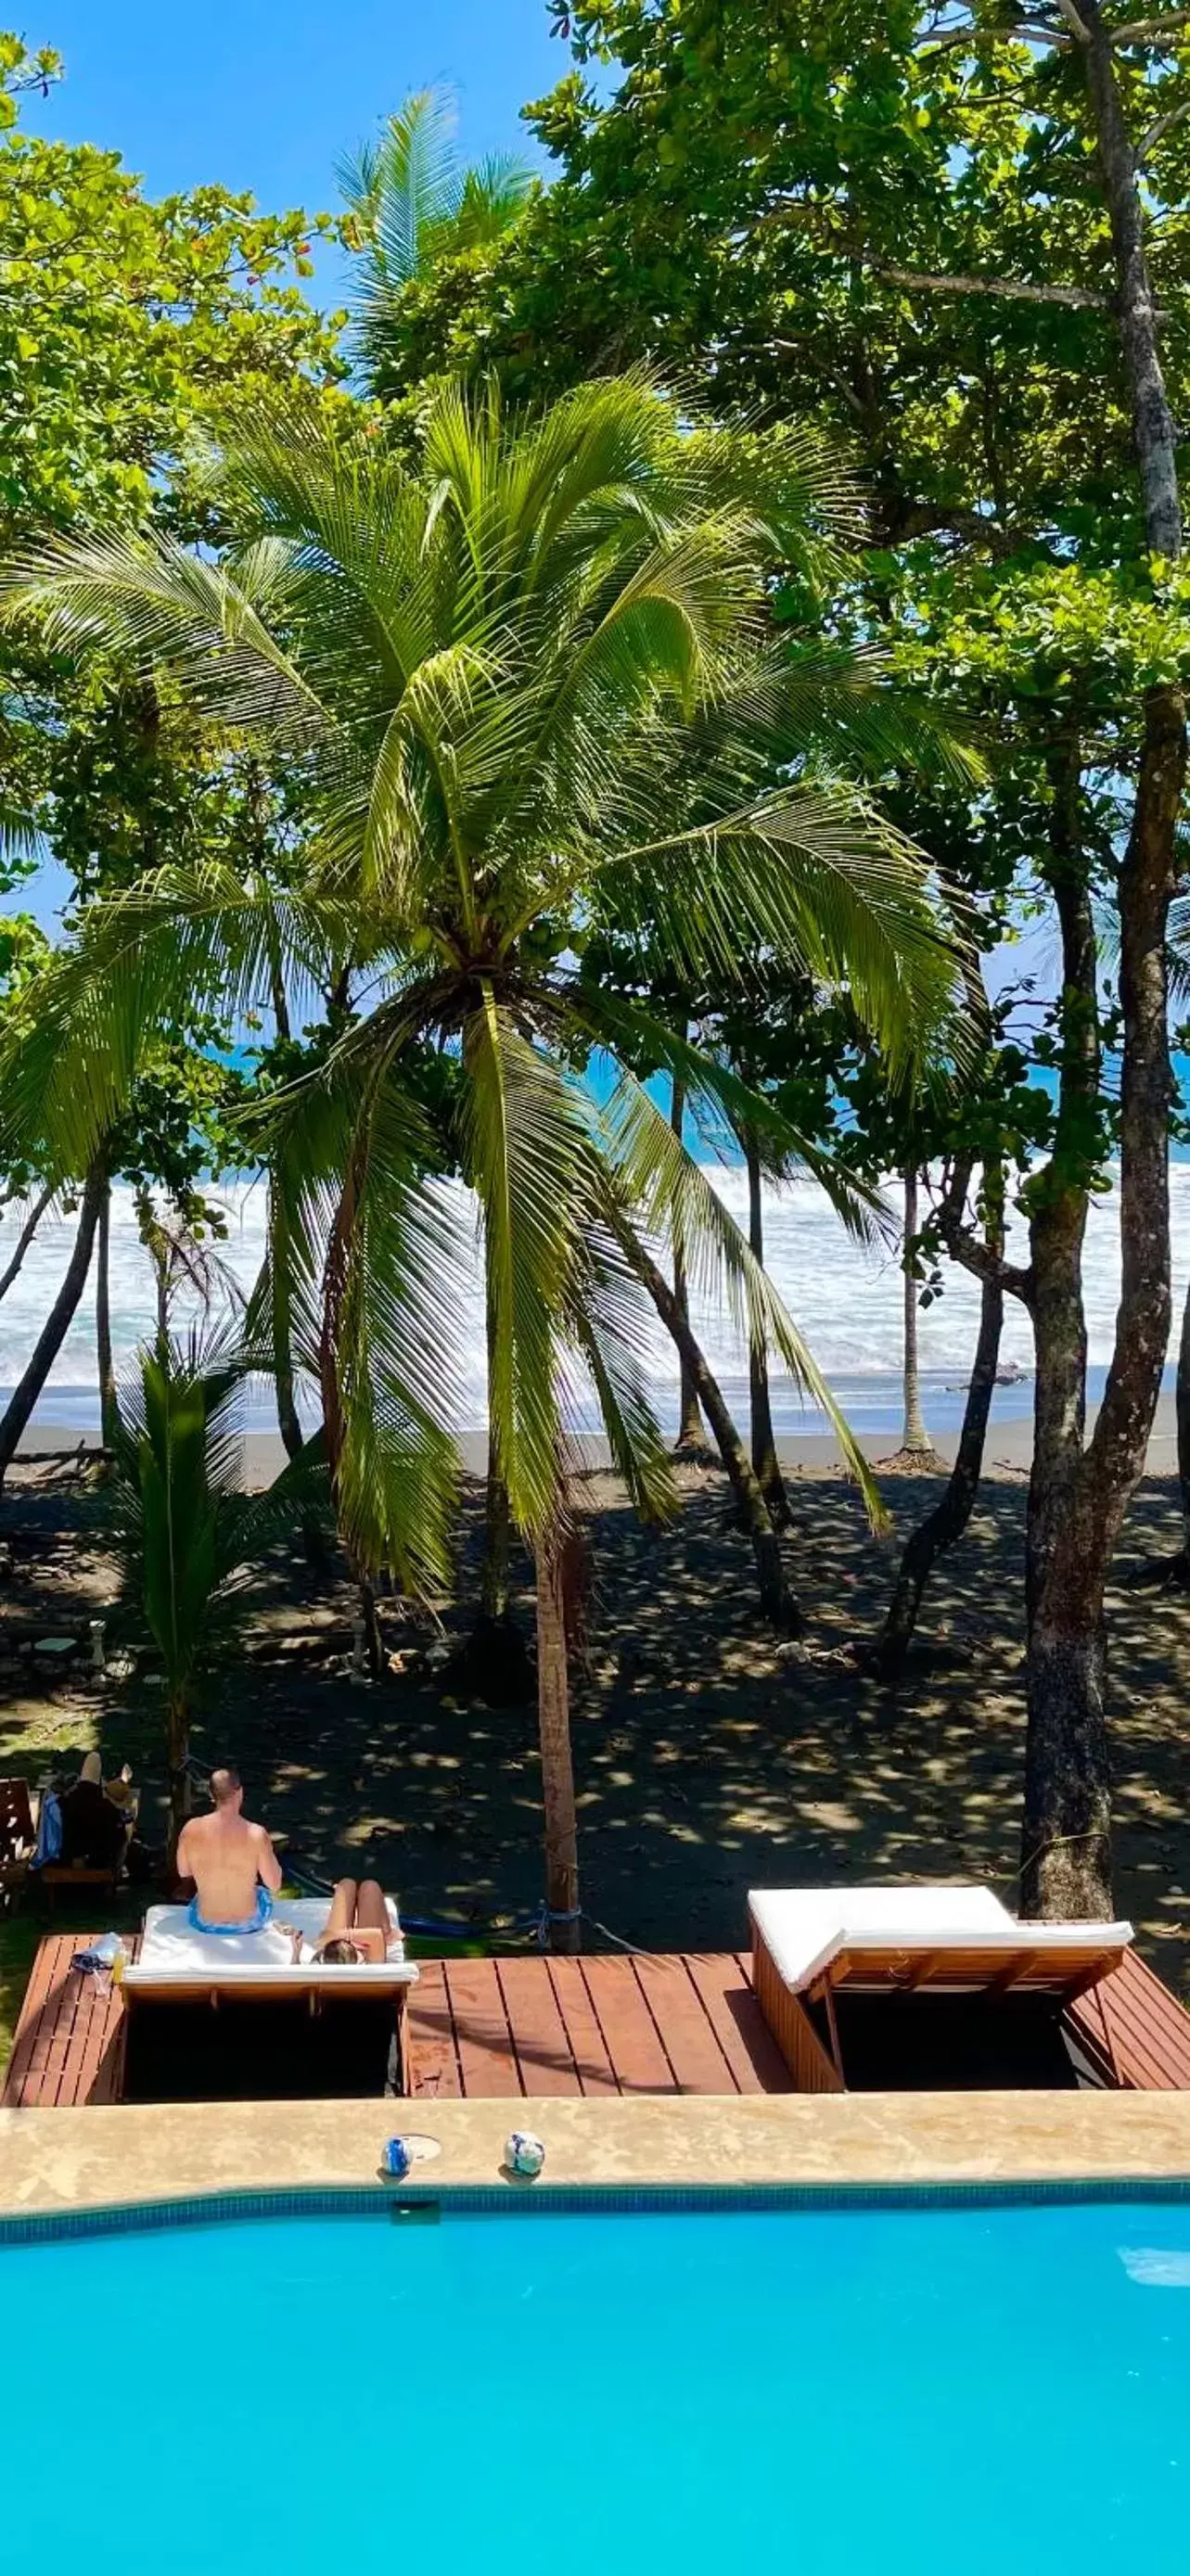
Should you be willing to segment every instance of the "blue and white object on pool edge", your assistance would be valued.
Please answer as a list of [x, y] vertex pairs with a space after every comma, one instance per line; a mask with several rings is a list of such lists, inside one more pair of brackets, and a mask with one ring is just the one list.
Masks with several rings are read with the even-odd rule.
[[524, 2178], [533, 2179], [541, 2173], [545, 2159], [544, 2143], [532, 2133], [517, 2131], [510, 2134], [506, 2146], [506, 2164], [509, 2170]]

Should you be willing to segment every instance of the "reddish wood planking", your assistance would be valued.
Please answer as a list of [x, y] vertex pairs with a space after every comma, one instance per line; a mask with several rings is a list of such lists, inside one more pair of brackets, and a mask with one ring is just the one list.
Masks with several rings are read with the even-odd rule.
[[621, 2092], [675, 2093], [680, 2087], [639, 1983], [633, 1959], [627, 1956], [590, 1956], [582, 1961], [585, 1981]]
[[[413, 2097], [473, 2095], [514, 2099], [643, 2092], [711, 2094], [789, 2092], [791, 2079], [758, 2007], [746, 1958], [722, 1954], [660, 1958], [608, 1957], [425, 1961], [408, 2000], [408, 2057]], [[71, 1970], [73, 1956], [94, 1934], [52, 1934], [39, 1945], [22, 2007], [3, 2093], [5, 2105], [50, 2107], [121, 2099], [125, 2037], [124, 2005], [117, 1987], [107, 1998]], [[1069, 2008], [1069, 2018], [1097, 2065], [1127, 2089], [1190, 2089], [1190, 2016], [1134, 1952]]]
[[782, 2093], [792, 2091], [792, 2080], [781, 2053], [763, 2017], [751, 1984], [750, 1963], [730, 1954], [701, 1954], [688, 1956], [685, 1962], [728, 2064], [736, 2089], [743, 2094]]
[[641, 1957], [632, 1960], [637, 1980], [661, 2038], [679, 2091], [699, 2095], [734, 2094], [739, 2090], [684, 1957]]
[[463, 2093], [450, 2002], [442, 1961], [422, 1961], [417, 1983], [409, 1989], [406, 2004], [406, 2051], [411, 2093], [433, 2097], [458, 2096]]
[[101, 1996], [92, 1982], [71, 1972], [74, 1954], [97, 1937], [92, 1933], [51, 1936], [39, 1946], [16, 2030], [2, 2098], [6, 2107], [62, 2107], [118, 2099], [123, 2066], [124, 2010], [118, 1987]]
[[620, 2089], [583, 1973], [583, 1963], [578, 1957], [560, 1956], [544, 1961], [560, 2013], [565, 2024], [582, 2092], [585, 2096], [616, 2095]]
[[524, 2092], [542, 2098], [580, 2095], [581, 2086], [570, 2041], [550, 1977], [542, 1974], [542, 1959], [511, 1955], [494, 1961]]
[[444, 1963], [444, 1973], [449, 1992], [463, 2093], [487, 2098], [521, 2096], [522, 2085], [494, 1960], [468, 1959]]
[[1141, 2090], [1190, 2089], [1190, 2015], [1166, 1986], [1134, 1951], [1127, 1951], [1117, 1967], [1068, 2007], [1067, 2017], [1077, 2037], [1086, 2041], [1096, 2058], [1113, 2068], [1120, 2087]]

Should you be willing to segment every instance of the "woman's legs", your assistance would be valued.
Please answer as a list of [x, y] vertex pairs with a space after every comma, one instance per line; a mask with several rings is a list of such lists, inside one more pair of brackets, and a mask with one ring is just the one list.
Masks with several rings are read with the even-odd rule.
[[391, 1928], [385, 1898], [379, 1883], [372, 1879], [367, 1879], [359, 1885], [356, 1897], [355, 1920], [359, 1926], [377, 1929], [383, 1933], [387, 1942]]
[[343, 1938], [349, 1935], [355, 1919], [357, 1898], [356, 1881], [345, 1877], [336, 1884], [326, 1927], [321, 1937], [324, 1941]]

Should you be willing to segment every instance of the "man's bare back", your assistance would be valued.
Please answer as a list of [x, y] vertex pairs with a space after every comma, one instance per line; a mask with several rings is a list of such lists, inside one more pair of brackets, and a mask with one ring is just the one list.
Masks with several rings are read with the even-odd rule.
[[234, 1771], [216, 1771], [211, 1778], [213, 1813], [187, 1822], [177, 1846], [178, 1874], [195, 1879], [198, 1912], [206, 1924], [247, 1924], [256, 1912], [258, 1882], [272, 1894], [281, 1886], [282, 1872], [267, 1829], [242, 1817], [242, 1787]]

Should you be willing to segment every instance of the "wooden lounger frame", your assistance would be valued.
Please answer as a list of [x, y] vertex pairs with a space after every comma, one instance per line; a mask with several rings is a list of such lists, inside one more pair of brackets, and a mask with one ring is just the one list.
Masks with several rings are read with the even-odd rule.
[[[792, 1990], [774, 1962], [762, 1935], [754, 1927], [753, 1980], [758, 2000], [800, 2092], [837, 2093], [847, 2089], [834, 2000], [837, 1993], [911, 1994], [924, 1990], [954, 1994], [969, 1992], [995, 1996], [1017, 1991], [1046, 1992], [1062, 1996], [1065, 2010], [1121, 1966], [1129, 1945], [1096, 1943], [1053, 1945], [969, 1942], [943, 1945], [921, 1933], [893, 1942], [844, 1944], [799, 1994]], [[825, 2046], [808, 2006], [822, 2005], [827, 2031]]]

